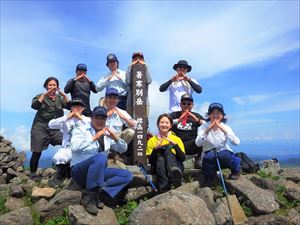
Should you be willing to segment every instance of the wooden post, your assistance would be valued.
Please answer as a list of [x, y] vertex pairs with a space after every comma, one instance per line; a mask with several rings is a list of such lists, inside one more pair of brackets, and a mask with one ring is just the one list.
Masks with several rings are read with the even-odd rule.
[[146, 78], [146, 72], [147, 70], [146, 65], [137, 63], [139, 64], [132, 64], [131, 71], [130, 75], [132, 79], [132, 93], [133, 113], [133, 117], [137, 122], [137, 126], [134, 137], [133, 142], [134, 146], [133, 147], [133, 164], [137, 161], [141, 163], [146, 164], [147, 163], [146, 152], [147, 138], [147, 134], [148, 120], [146, 110], [147, 112], [147, 96], [148, 94]]

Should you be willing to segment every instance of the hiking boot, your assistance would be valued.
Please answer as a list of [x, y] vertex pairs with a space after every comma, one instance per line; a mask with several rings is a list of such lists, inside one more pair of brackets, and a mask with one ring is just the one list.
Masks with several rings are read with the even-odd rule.
[[49, 187], [57, 188], [58, 187], [62, 185], [67, 176], [66, 175], [66, 166], [68, 165], [62, 164], [58, 164], [60, 165], [56, 165], [57, 169], [57, 170], [53, 177], [48, 182]]
[[41, 181], [42, 179], [42, 175], [40, 174], [35, 174], [30, 176], [30, 180], [37, 182]]
[[97, 192], [93, 191], [86, 191], [82, 193], [82, 197], [80, 202], [84, 207], [87, 212], [93, 215], [97, 215], [98, 211], [98, 209], [96, 205], [97, 203]]
[[181, 187], [182, 171], [179, 169], [181, 168], [175, 167], [173, 167], [172, 166], [171, 171], [172, 182], [175, 188], [179, 187], [180, 185]]
[[205, 176], [203, 187], [214, 187], [216, 185], [217, 181], [217, 177], [215, 176]]
[[238, 180], [240, 177], [240, 173], [238, 172], [236, 173], [231, 173], [231, 175], [229, 177], [230, 180]]

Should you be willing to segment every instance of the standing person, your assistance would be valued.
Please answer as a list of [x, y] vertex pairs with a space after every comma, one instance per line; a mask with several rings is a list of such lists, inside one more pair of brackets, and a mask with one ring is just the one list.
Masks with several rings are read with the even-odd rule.
[[186, 75], [191, 71], [192, 67], [193, 66], [190, 66], [186, 60], [179, 60], [177, 64], [174, 64], [173, 68], [176, 72], [176, 74], [169, 80], [165, 83], [161, 85], [159, 89], [161, 91], [159, 92], [164, 92], [169, 89], [169, 112], [179, 111], [181, 110], [180, 105], [180, 99], [182, 95], [186, 93], [192, 95], [194, 90], [197, 94], [202, 92], [202, 88], [201, 87], [195, 79], [190, 78], [190, 77]]
[[113, 131], [106, 127], [105, 127], [107, 115], [107, 111], [104, 107], [98, 106], [93, 109], [91, 120], [91, 125], [87, 126], [82, 126], [76, 127], [73, 131], [70, 145], [72, 152], [72, 158], [71, 162], [72, 170], [72, 179], [85, 190], [82, 194], [81, 202], [88, 213], [97, 214], [99, 205], [98, 194], [100, 188], [112, 198], [114, 198], [132, 179], [132, 175], [130, 171], [122, 169], [112, 168], [107, 168], [107, 159], [108, 155], [97, 141], [103, 136], [107, 136], [115, 141], [110, 147], [110, 151], [116, 151], [123, 154], [127, 149], [127, 145], [124, 140], [120, 139]]
[[106, 90], [110, 88], [116, 88], [119, 94], [118, 108], [123, 109], [121, 110], [126, 110], [126, 105], [128, 90], [127, 85], [125, 81], [126, 76], [125, 75], [125, 71], [120, 70], [119, 67], [119, 63], [118, 59], [115, 54], [109, 54], [107, 55], [107, 59], [106, 66], [110, 69], [109, 73], [102, 77], [97, 84], [96, 89], [99, 92], [105, 89], [106, 87]]
[[232, 145], [237, 145], [241, 142], [238, 137], [236, 137], [230, 126], [225, 124], [227, 120], [225, 117], [225, 113], [223, 107], [220, 103], [213, 103], [209, 106], [207, 115], [208, 115], [207, 123], [202, 125], [199, 129], [198, 135], [196, 139], [196, 146], [203, 146], [204, 155], [202, 163], [202, 170], [205, 176], [205, 185], [210, 186], [214, 184], [216, 177], [217, 165], [215, 156], [213, 151], [216, 151], [222, 168], [230, 168], [231, 172], [230, 179], [237, 180], [240, 176], [240, 169], [241, 171], [240, 161], [239, 157], [235, 156], [232, 149], [230, 147], [227, 142], [230, 141]]
[[168, 191], [171, 187], [171, 183], [176, 187], [180, 186], [184, 167], [182, 162], [185, 160], [185, 151], [184, 146], [180, 138], [175, 135], [171, 130], [173, 121], [171, 117], [167, 114], [163, 114], [158, 117], [157, 122], [157, 126], [159, 130], [158, 134], [149, 139], [147, 143], [146, 154], [149, 157], [149, 161], [153, 170], [157, 177], [158, 186], [161, 192]]
[[36, 180], [41, 178], [35, 174], [37, 170], [39, 161], [42, 151], [47, 149], [50, 143], [53, 146], [62, 144], [62, 133], [57, 129], [52, 131], [48, 126], [49, 120], [60, 117], [64, 114], [63, 109], [68, 107], [69, 101], [67, 97], [59, 88], [59, 81], [54, 77], [48, 77], [45, 82], [43, 86], [47, 91], [34, 97], [32, 101], [31, 108], [37, 110], [32, 126], [31, 131], [31, 147], [32, 155], [30, 161], [30, 165], [31, 179]]
[[192, 95], [188, 94], [181, 95], [181, 100], [180, 104], [181, 110], [179, 111], [172, 112], [170, 115], [173, 120], [173, 124], [172, 131], [179, 137], [180, 137], [183, 142], [185, 150], [187, 155], [193, 155], [197, 154], [195, 162], [195, 168], [200, 168], [200, 161], [201, 157], [202, 147], [198, 147], [195, 143], [195, 140], [197, 136], [197, 132], [202, 123], [205, 123], [204, 119], [201, 115], [197, 113], [192, 111], [194, 104]]
[[86, 65], [81, 63], [76, 66], [76, 77], [69, 80], [66, 85], [64, 89], [65, 93], [71, 93], [72, 100], [74, 98], [79, 98], [81, 99], [85, 109], [83, 112], [83, 115], [88, 116], [90, 116], [91, 112], [90, 105], [90, 91], [94, 92], [92, 93], [97, 93], [96, 87], [93, 81], [91, 81], [89, 77], [87, 75], [87, 67]]
[[127, 111], [131, 116], [135, 116], [133, 114], [133, 105], [134, 103], [132, 99], [133, 98], [132, 93], [133, 77], [132, 79], [131, 73], [132, 65], [137, 64], [141, 64], [146, 66], [146, 75], [145, 73], [146, 79], [146, 84], [144, 84], [145, 91], [146, 95], [146, 106], [147, 108], [146, 113], [148, 118], [149, 116], [149, 110], [150, 104], [148, 94], [148, 88], [151, 83], [152, 83], [152, 79], [149, 70], [149, 66], [145, 64], [144, 56], [142, 52], [134, 52], [132, 56], [132, 62], [128, 67], [126, 74], [126, 82], [128, 86], [128, 92], [127, 107]]
[[84, 110], [84, 106], [81, 99], [77, 98], [73, 98], [71, 102], [71, 112], [66, 116], [58, 117], [60, 118], [50, 120], [49, 125], [49, 129], [59, 129], [63, 134], [62, 148], [60, 148], [58, 152], [53, 156], [52, 161], [56, 166], [57, 172], [49, 182], [49, 186], [53, 187], [57, 187], [61, 185], [66, 178], [70, 178], [70, 163], [71, 159], [70, 140], [72, 136], [72, 132], [74, 128], [81, 126], [88, 125], [91, 121], [90, 117], [87, 117], [81, 114]]

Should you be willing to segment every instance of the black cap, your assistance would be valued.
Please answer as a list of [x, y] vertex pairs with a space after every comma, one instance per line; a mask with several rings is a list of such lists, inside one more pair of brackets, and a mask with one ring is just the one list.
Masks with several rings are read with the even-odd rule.
[[218, 103], [213, 103], [209, 105], [208, 111], [208, 115], [211, 114], [214, 109], [218, 109], [223, 115], [225, 115], [224, 110], [222, 104]]
[[76, 66], [76, 71], [81, 71], [79, 70], [87, 71], [87, 66], [85, 64], [81, 63]]
[[118, 65], [119, 63], [118, 59], [115, 54], [108, 54], [107, 57], [107, 61], [106, 66], [108, 66], [108, 63], [111, 61], [116, 61]]
[[97, 106], [93, 109], [92, 114], [92, 116], [98, 116], [107, 117], [107, 109], [105, 107], [101, 106]]
[[71, 105], [71, 106], [76, 105], [80, 105], [84, 106], [82, 100], [79, 98], [74, 98], [73, 100], [72, 98]]
[[105, 96], [107, 96], [114, 95], [119, 96], [118, 90], [114, 88], [108, 88], [106, 91]]
[[188, 100], [193, 102], [193, 98], [192, 95], [191, 95], [187, 93], [185, 95], [184, 93], [181, 97], [181, 102], [184, 100]]

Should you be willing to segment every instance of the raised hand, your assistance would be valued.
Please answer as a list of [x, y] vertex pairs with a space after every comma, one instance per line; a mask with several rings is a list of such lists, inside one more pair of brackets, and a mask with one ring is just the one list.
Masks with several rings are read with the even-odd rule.
[[178, 119], [178, 122], [180, 122], [185, 119], [188, 115], [188, 111], [184, 111]]
[[179, 77], [177, 73], [176, 75], [174, 75], [171, 79], [173, 82], [178, 80]]
[[85, 74], [83, 73], [79, 74], [81, 75], [75, 77], [74, 80], [76, 81], [81, 79], [84, 78]]
[[84, 78], [89, 82], [91, 82], [90, 78], [85, 74], [84, 74], [83, 78]]
[[159, 138], [159, 142], [157, 144], [154, 149], [158, 149], [157, 148], [161, 147], [162, 141], [163, 143], [163, 138]]
[[119, 138], [119, 136], [114, 132], [110, 129], [108, 128], [106, 128], [105, 136], [109, 137], [110, 138], [115, 141], [117, 141]]
[[115, 108], [111, 109], [111, 110], [107, 112], [107, 116], [109, 117], [110, 116], [115, 112], [116, 112], [116, 108]]
[[76, 112], [72, 111], [67, 115], [67, 120], [71, 119], [74, 115], [75, 113]]
[[195, 122], [200, 123], [200, 119], [195, 116], [194, 114], [189, 111], [187, 112], [188, 114]]

